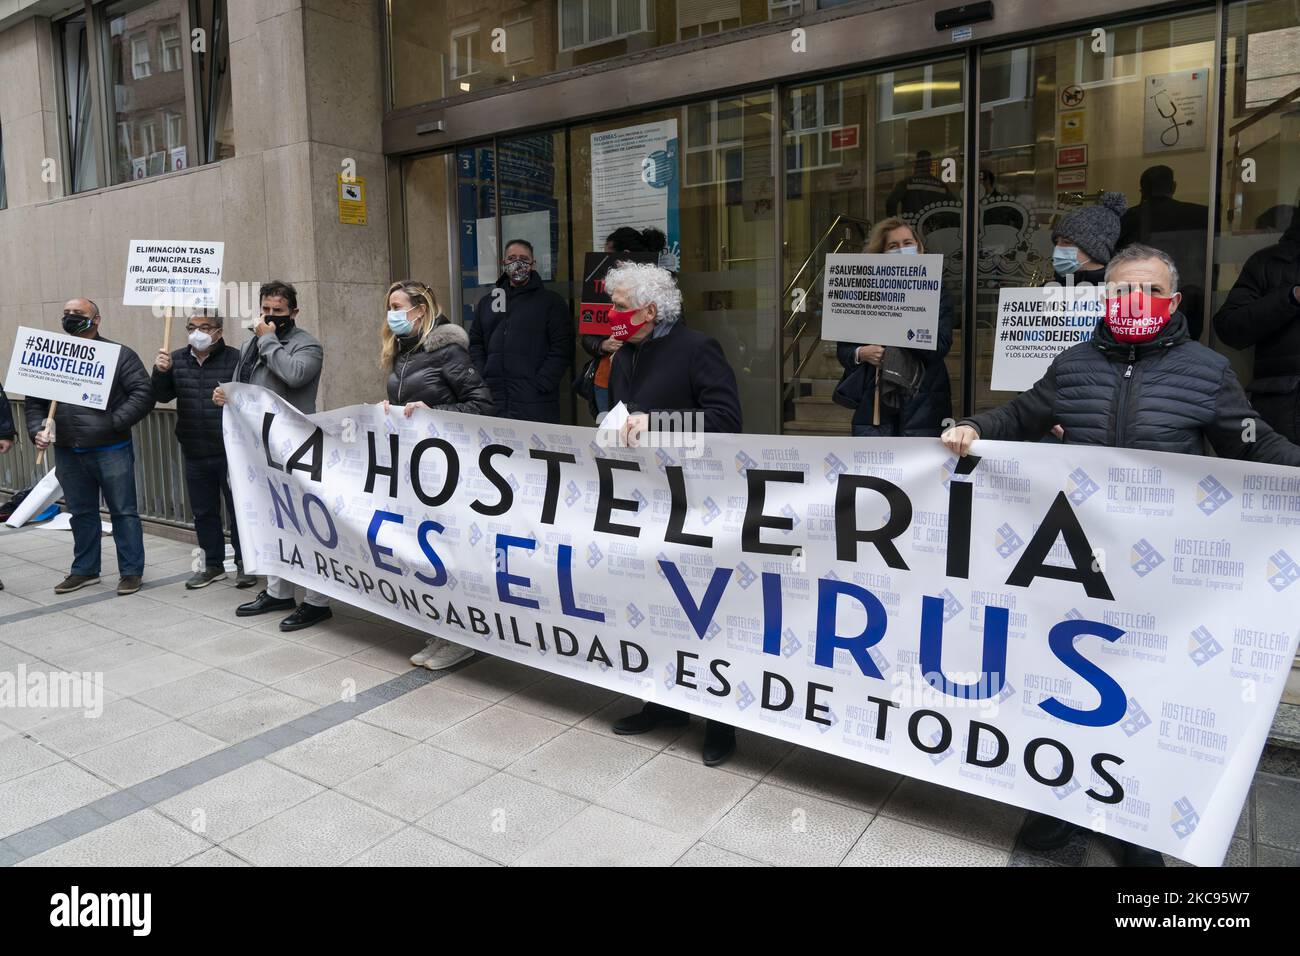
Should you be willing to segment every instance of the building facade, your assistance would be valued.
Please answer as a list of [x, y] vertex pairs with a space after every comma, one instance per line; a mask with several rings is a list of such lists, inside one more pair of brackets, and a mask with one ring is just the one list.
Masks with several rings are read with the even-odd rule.
[[[977, 21], [951, 20], [949, 0], [0, 0], [0, 341], [20, 325], [51, 325], [68, 296], [89, 295], [104, 309], [104, 332], [151, 356], [161, 342], [160, 319], [120, 304], [127, 244], [133, 238], [224, 240], [227, 282], [286, 278], [300, 288], [303, 324], [325, 343], [324, 407], [382, 399], [382, 375], [374, 360], [387, 282], [410, 275], [429, 283], [448, 314], [463, 321], [496, 279], [500, 244], [520, 235], [533, 241], [545, 282], [577, 306], [585, 253], [602, 248], [611, 223], [664, 223], [678, 267], [688, 322], [718, 337], [739, 375], [747, 431], [848, 434], [848, 413], [829, 400], [839, 373], [832, 344], [820, 340], [820, 283], [827, 252], [860, 250], [872, 224], [893, 213], [909, 220], [944, 261], [944, 281], [958, 318], [949, 364], [956, 416], [985, 409], [1011, 396], [990, 389], [997, 290], [1050, 279], [1053, 223], [1108, 190], [1143, 203], [1142, 181], [1167, 183], [1180, 214], [1144, 236], [1177, 259], [1194, 327], [1249, 380], [1251, 356], [1217, 344], [1210, 323], [1249, 254], [1279, 239], [1300, 200], [1300, 4], [1293, 0], [1156, 3], [995, 0]], [[340, 174], [364, 181], [365, 222], [340, 213]], [[650, 142], [652, 162], [628, 166], [619, 143]]]

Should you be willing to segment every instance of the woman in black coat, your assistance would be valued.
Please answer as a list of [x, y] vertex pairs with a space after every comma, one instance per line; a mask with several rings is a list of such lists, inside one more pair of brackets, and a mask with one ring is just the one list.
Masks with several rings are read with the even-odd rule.
[[[610, 313], [611, 334], [623, 344], [614, 354], [610, 378], [611, 403], [624, 403], [630, 413], [621, 433], [628, 445], [638, 445], [645, 432], [740, 432], [741, 412], [736, 377], [716, 339], [681, 325], [682, 296], [671, 273], [657, 265], [624, 263], [609, 271], [604, 282], [614, 308]], [[639, 735], [661, 726], [684, 726], [690, 721], [687, 713], [650, 701], [639, 711], [617, 721], [612, 728], [617, 735]], [[706, 721], [703, 760], [709, 767], [726, 761], [735, 751], [735, 727], [713, 720]]]
[[[491, 392], [469, 357], [469, 337], [463, 328], [450, 322], [442, 313], [431, 290], [421, 282], [406, 280], [392, 284], [387, 295], [387, 320], [381, 331], [380, 366], [389, 371], [383, 408], [386, 415], [397, 405], [408, 419], [417, 408], [477, 414], [491, 414], [494, 404]], [[410, 658], [412, 664], [434, 670], [444, 670], [474, 655], [473, 649], [431, 635], [424, 648]]]
[[[941, 288], [935, 349], [902, 349], [915, 357], [922, 365], [922, 376], [916, 391], [897, 409], [881, 408], [880, 425], [875, 425], [875, 378], [884, 359], [886, 346], [840, 342], [837, 347], [837, 358], [848, 373], [860, 365], [867, 363], [866, 384], [862, 391], [862, 399], [852, 419], [852, 434], [856, 437], [934, 437], [939, 435], [946, 420], [951, 421], [952, 407], [950, 383], [945, 360], [952, 344], [954, 319], [951, 300], [946, 291]], [[922, 241], [908, 224], [897, 218], [888, 218], [876, 224], [867, 245], [868, 253], [924, 254]]]

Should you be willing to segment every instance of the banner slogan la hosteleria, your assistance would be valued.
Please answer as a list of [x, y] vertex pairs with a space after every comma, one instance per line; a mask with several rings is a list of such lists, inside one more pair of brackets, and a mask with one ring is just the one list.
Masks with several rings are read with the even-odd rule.
[[1052, 444], [982, 442], [960, 463], [936, 441], [712, 434], [694, 447], [609, 448], [596, 430], [427, 411], [405, 419], [367, 404], [304, 417], [267, 390], [226, 384], [225, 439], [247, 569], [277, 575], [416, 628], [501, 657], [896, 772], [1058, 817], [1203, 865], [1218, 865], [1225, 855], [1296, 650], [1296, 599], [1300, 591], [1300, 470], [1198, 457]]

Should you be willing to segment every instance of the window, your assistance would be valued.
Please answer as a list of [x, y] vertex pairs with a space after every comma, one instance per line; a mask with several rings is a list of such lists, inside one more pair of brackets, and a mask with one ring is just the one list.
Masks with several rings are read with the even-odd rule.
[[164, 26], [160, 31], [160, 36], [162, 55], [162, 68], [164, 72], [173, 72], [182, 69], [182, 51], [178, 26]]
[[63, 116], [65, 124], [69, 171], [68, 181], [73, 192], [96, 188], [100, 185], [96, 144], [94, 132], [86, 18], [83, 13], [62, 20], [58, 26], [59, 43], [62, 59], [63, 87]]
[[165, 117], [166, 127], [166, 145], [169, 150], [184, 145], [184, 116], [174, 113], [166, 113]]
[[879, 107], [881, 120], [933, 116], [962, 111], [961, 66], [945, 63], [885, 73], [879, 86]]
[[693, 39], [703, 36], [713, 35], [723, 31], [739, 27], [742, 21], [740, 0], [678, 0], [677, 7], [678, 38], [682, 40]]
[[1272, 105], [1286, 94], [1300, 88], [1300, 60], [1296, 57], [1300, 46], [1300, 27], [1291, 26], [1249, 34], [1246, 38], [1244, 108], [1250, 110]]
[[685, 168], [685, 185], [692, 186], [742, 181], [743, 175], [743, 101], [738, 98], [694, 104], [686, 108]]
[[478, 24], [474, 25], [454, 31], [451, 36], [451, 76], [455, 79], [469, 76], [477, 72], [475, 52], [478, 40]]
[[204, 30], [209, 40], [205, 50], [195, 56], [198, 76], [196, 93], [204, 153], [195, 162], [212, 162], [235, 156], [236, 152], [233, 125], [229, 44], [229, 31], [227, 21], [225, 0], [200, 0], [196, 5], [194, 25]]
[[560, 35], [561, 49], [568, 50], [618, 40], [649, 29], [648, 0], [560, 0]]
[[138, 80], [147, 78], [151, 75], [150, 56], [150, 50], [147, 36], [139, 35], [131, 38], [132, 71], [134, 79]]
[[829, 139], [831, 130], [841, 127], [841, 83], [835, 82], [797, 88], [791, 91], [789, 127], [785, 134], [787, 162], [787, 172], [797, 172], [841, 166], [841, 153], [831, 151]]
[[1094, 40], [1090, 34], [1076, 38], [1075, 81], [1085, 89], [1117, 83], [1132, 82], [1139, 79], [1138, 67], [1142, 46], [1142, 26], [1138, 26], [1105, 32], [1105, 52], [1093, 52]]
[[776, 20], [801, 14], [803, 9], [803, 0], [768, 0], [769, 20]]
[[506, 44], [505, 57], [506, 63], [511, 65], [532, 60], [534, 55], [534, 21], [531, 17], [505, 24], [505, 40]]

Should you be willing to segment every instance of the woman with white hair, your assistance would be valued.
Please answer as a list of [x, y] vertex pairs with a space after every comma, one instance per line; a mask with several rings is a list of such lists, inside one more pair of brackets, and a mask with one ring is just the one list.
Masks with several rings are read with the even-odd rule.
[[[622, 432], [628, 444], [637, 445], [645, 432], [740, 432], [741, 414], [736, 377], [716, 339], [681, 324], [682, 296], [670, 272], [656, 265], [624, 263], [607, 272], [605, 286], [614, 306], [609, 315], [612, 336], [623, 344], [613, 354], [610, 382], [611, 404], [624, 403], [630, 414]], [[640, 711], [618, 720], [612, 729], [619, 735], [640, 735], [661, 726], [686, 726], [689, 714], [649, 701]], [[712, 767], [727, 760], [735, 751], [735, 728], [710, 719], [706, 724], [702, 761]]]

